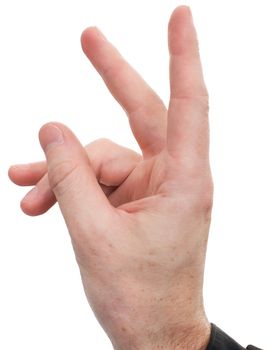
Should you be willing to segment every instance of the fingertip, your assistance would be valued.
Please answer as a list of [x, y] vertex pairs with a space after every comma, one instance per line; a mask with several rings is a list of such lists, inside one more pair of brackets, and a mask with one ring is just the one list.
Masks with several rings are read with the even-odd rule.
[[11, 181], [14, 182], [16, 171], [16, 165], [13, 165], [9, 167], [8, 172], [8, 176]]
[[86, 38], [91, 35], [91, 33], [95, 31], [98, 28], [95, 26], [91, 26], [87, 27], [82, 31], [81, 36], [81, 41], [82, 41]]
[[192, 22], [192, 13], [190, 7], [188, 6], [183, 5], [176, 8], [171, 14], [168, 26], [168, 30], [170, 34], [180, 32], [180, 36], [182, 34], [180, 29], [185, 28], [185, 26], [190, 22]]
[[92, 26], [85, 28], [81, 35], [80, 39], [82, 48], [85, 54], [88, 54], [88, 50], [91, 48], [95, 47], [98, 44], [102, 42], [107, 42], [107, 39], [102, 32], [97, 26]]
[[185, 5], [181, 5], [181, 6], [176, 7], [173, 11], [170, 17], [169, 25], [170, 24], [171, 24], [175, 21], [182, 18], [187, 17], [192, 17], [192, 12], [190, 6]]
[[24, 181], [25, 173], [27, 173], [30, 169], [30, 165], [28, 164], [16, 164], [18, 165], [13, 165], [9, 167], [8, 172], [8, 176], [10, 180], [14, 183], [18, 185], [24, 185]]
[[168, 39], [169, 51], [171, 55], [189, 54], [193, 54], [197, 53], [198, 49], [198, 42], [196, 29], [193, 20], [190, 7], [186, 6], [180, 6], [174, 10], [170, 18], [168, 26]]
[[39, 140], [42, 147], [46, 154], [47, 150], [53, 147], [64, 143], [63, 125], [60, 124], [60, 123], [50, 122], [42, 126], [39, 132]]
[[81, 41], [85, 40], [83, 39], [100, 38], [106, 40], [107, 40], [106, 38], [100, 29], [96, 26], [90, 26], [86, 28], [85, 28], [82, 33], [81, 36]]
[[40, 144], [42, 145], [42, 141], [44, 130], [48, 127], [50, 127], [48, 126], [55, 123], [53, 122], [48, 122], [44, 124], [44, 126], [43, 124], [39, 130], [38, 136]]
[[46, 128], [51, 126], [59, 124], [60, 123], [58, 123], [54, 121], [50, 121], [41, 126], [41, 128], [40, 128], [38, 136], [39, 136], [39, 141], [40, 139], [41, 138], [43, 133]]
[[24, 214], [28, 215], [29, 216], [36, 216], [38, 215], [38, 211], [37, 213], [36, 208], [30, 200], [26, 199], [27, 195], [21, 200], [20, 205], [20, 207]]
[[20, 203], [20, 207], [24, 214], [34, 217], [35, 216], [41, 215], [45, 213], [54, 205], [56, 201], [53, 195], [51, 198], [43, 198], [40, 196], [34, 196], [32, 192], [34, 189], [28, 193], [21, 201]]
[[37, 216], [44, 214], [48, 209], [41, 211], [36, 207], [32, 205], [28, 202], [24, 202], [23, 199], [20, 204], [20, 209], [21, 207], [22, 212], [28, 216], [34, 217]]
[[85, 28], [82, 32], [80, 36], [81, 45], [84, 50], [85, 43], [88, 35], [90, 35], [90, 33], [93, 27], [89, 27]]

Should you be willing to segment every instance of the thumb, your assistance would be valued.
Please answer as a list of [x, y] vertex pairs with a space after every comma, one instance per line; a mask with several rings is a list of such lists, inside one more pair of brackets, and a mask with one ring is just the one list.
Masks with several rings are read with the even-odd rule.
[[41, 128], [39, 134], [40, 143], [44, 151], [47, 161], [49, 184], [55, 195], [71, 235], [72, 236], [91, 233], [89, 231], [95, 232], [95, 228], [102, 224], [107, 222], [108, 216], [113, 215], [112, 207], [101, 189], [84, 148], [73, 133], [65, 125], [58, 123], [48, 123]]

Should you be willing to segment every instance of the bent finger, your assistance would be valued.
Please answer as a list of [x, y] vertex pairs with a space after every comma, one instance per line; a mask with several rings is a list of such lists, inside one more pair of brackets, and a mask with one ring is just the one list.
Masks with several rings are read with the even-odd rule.
[[20, 205], [23, 212], [30, 216], [35, 216], [43, 214], [49, 210], [56, 202], [56, 198], [52, 190], [51, 190], [47, 173], [36, 183], [34, 188], [29, 191], [21, 201]]
[[[107, 197], [122, 183], [137, 164], [142, 159], [141, 155], [125, 147], [119, 145], [107, 139], [99, 139], [89, 144], [85, 147], [87, 155], [91, 163], [97, 179], [103, 191]], [[36, 186], [21, 200], [21, 207], [24, 213], [31, 216], [41, 215], [51, 208], [56, 203], [56, 199], [50, 187], [47, 174], [45, 174], [40, 181], [32, 184]], [[35, 166], [39, 166], [38, 162]], [[31, 165], [34, 169], [34, 164]]]
[[9, 168], [8, 174], [10, 179], [16, 184], [20, 186], [32, 186], [36, 184], [44, 175], [47, 171], [47, 166], [45, 161], [40, 161], [42, 162], [38, 162], [26, 164], [22, 164], [14, 165]]

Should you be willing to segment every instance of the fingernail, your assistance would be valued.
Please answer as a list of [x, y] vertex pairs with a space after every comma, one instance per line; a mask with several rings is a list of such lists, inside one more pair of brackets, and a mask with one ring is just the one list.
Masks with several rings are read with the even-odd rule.
[[33, 189], [28, 192], [22, 200], [21, 202], [25, 202], [31, 200], [33, 200], [36, 196], [37, 198], [38, 193], [38, 189], [39, 188], [35, 187]]
[[64, 143], [64, 139], [63, 134], [59, 127], [53, 124], [48, 124], [41, 128], [40, 133], [40, 142], [42, 147], [45, 152], [50, 148]]

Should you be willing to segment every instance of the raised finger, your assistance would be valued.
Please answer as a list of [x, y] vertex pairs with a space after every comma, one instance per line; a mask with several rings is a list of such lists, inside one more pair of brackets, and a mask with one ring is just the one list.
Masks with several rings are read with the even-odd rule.
[[203, 77], [196, 30], [194, 26], [190, 9], [186, 6], [180, 6], [172, 14], [169, 24], [169, 40], [170, 62], [170, 86], [171, 92], [168, 119], [167, 144], [167, 148], [170, 154], [177, 158], [187, 166], [191, 168], [208, 161], [209, 131], [208, 120], [208, 94]]
[[166, 108], [161, 100], [142, 78], [125, 60], [116, 49], [103, 35], [96, 27], [90, 27], [83, 32], [81, 38], [82, 47], [84, 52], [101, 76], [112, 94], [121, 105], [128, 115], [130, 125], [133, 133], [143, 153], [144, 157], [149, 157], [161, 151], [165, 144], [166, 140], [167, 118]]

